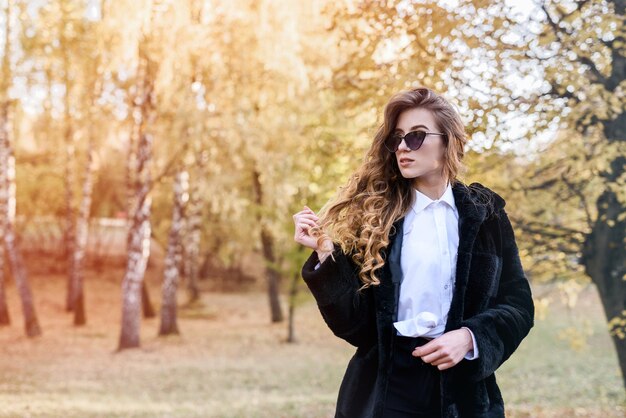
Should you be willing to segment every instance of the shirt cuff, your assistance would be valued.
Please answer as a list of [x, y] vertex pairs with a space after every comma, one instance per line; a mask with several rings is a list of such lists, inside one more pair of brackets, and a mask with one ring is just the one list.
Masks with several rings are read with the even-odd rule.
[[479, 356], [478, 348], [476, 342], [474, 334], [468, 327], [461, 327], [465, 329], [466, 329], [470, 332], [472, 340], [472, 350], [468, 351], [468, 353], [463, 357], [467, 360], [473, 360], [478, 358]]

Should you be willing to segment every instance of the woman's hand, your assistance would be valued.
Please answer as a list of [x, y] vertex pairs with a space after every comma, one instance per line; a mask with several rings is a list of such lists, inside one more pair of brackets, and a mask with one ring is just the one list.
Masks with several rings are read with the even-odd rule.
[[305, 205], [303, 210], [293, 215], [295, 226], [295, 233], [294, 240], [298, 243], [315, 250], [318, 250], [317, 238], [309, 235], [309, 229], [318, 226], [317, 222], [319, 219], [315, 213], [311, 209], [306, 206]]
[[322, 262], [330, 255], [334, 249], [334, 245], [330, 239], [324, 240], [321, 247], [318, 244], [318, 237], [311, 236], [309, 232], [311, 228], [319, 226], [318, 223], [319, 218], [311, 209], [306, 206], [305, 205], [303, 210], [293, 215], [295, 226], [295, 234], [294, 239], [296, 242], [313, 249], [317, 252], [319, 261]]
[[421, 357], [424, 362], [437, 366], [439, 370], [444, 370], [454, 366], [460, 362], [464, 357], [473, 347], [471, 333], [465, 329], [456, 329], [448, 332], [415, 349], [412, 353], [412, 356]]

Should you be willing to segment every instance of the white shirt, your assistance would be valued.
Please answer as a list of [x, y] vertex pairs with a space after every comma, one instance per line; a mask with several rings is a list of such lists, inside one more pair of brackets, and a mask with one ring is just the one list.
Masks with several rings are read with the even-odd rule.
[[[414, 337], [434, 338], [443, 335], [453, 294], [459, 240], [458, 225], [458, 214], [451, 186], [449, 182], [446, 189], [439, 199], [433, 200], [414, 188], [414, 202], [404, 219], [401, 255], [401, 267], [403, 275], [400, 291], [398, 311], [398, 321], [393, 323], [399, 335]], [[473, 333], [467, 328], [471, 335], [473, 347], [465, 356], [469, 361], [478, 357], [478, 351]]]

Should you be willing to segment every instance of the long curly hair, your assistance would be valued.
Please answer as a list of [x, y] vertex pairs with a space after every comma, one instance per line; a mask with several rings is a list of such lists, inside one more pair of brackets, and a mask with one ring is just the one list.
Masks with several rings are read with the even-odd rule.
[[319, 212], [319, 227], [312, 228], [310, 233], [318, 239], [318, 244], [322, 245], [329, 238], [340, 247], [344, 254], [351, 255], [352, 259], [359, 268], [359, 277], [363, 285], [358, 291], [381, 284], [376, 272], [386, 263], [380, 251], [388, 246], [390, 241], [389, 236], [394, 223], [410, 209], [413, 197], [412, 188], [412, 180], [403, 177], [397, 164], [395, 155], [384, 148], [384, 140], [395, 130], [400, 114], [406, 110], [416, 108], [423, 108], [431, 111], [441, 132], [446, 134], [444, 138], [445, 152], [445, 163], [442, 169], [444, 177], [453, 185], [457, 180], [457, 176], [466, 169], [462, 162], [467, 137], [460, 115], [446, 99], [427, 88], [422, 87], [397, 93], [390, 98], [384, 109], [384, 120], [376, 132], [373, 142], [361, 165], [334, 197]]

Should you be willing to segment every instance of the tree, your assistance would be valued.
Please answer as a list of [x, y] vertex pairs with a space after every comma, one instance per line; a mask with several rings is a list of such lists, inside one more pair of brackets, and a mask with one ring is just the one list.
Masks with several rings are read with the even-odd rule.
[[[521, 186], [526, 189], [557, 192], [573, 206], [580, 208], [577, 220], [552, 218], [538, 231], [545, 241], [554, 240], [550, 230], [572, 230], [561, 242], [573, 249], [559, 249], [563, 253], [574, 256], [597, 287], [610, 328], [626, 387], [626, 136], [626, 33], [625, 29], [626, 3], [622, 0], [586, 0], [562, 2], [542, 1], [526, 21], [518, 23], [517, 30], [524, 35], [521, 39], [526, 48], [513, 56], [521, 68], [539, 68], [543, 81], [540, 88], [524, 97], [514, 97], [513, 103], [525, 106], [540, 119], [567, 132], [569, 146], [582, 150], [578, 155], [547, 161], [534, 172], [549, 173]], [[519, 31], [520, 27], [528, 28], [527, 32]]]
[[[153, 58], [148, 54], [150, 42], [154, 42], [150, 31], [152, 27], [148, 26], [144, 31], [138, 45], [137, 93], [134, 100], [138, 107], [138, 112], [132, 115], [136, 118], [138, 125], [139, 139], [136, 166], [134, 175], [135, 195], [130, 227], [128, 232], [127, 263], [126, 270], [122, 284], [122, 320], [119, 344], [119, 350], [135, 347], [139, 347], [140, 310], [142, 297], [141, 290], [148, 258], [150, 253], [151, 227], [150, 221], [151, 201], [150, 190], [152, 186], [151, 166], [153, 147], [153, 135], [151, 131], [154, 121], [156, 104], [154, 90], [154, 81], [156, 77], [157, 65]], [[152, 24], [158, 5], [152, 4], [149, 20]]]
[[31, 338], [40, 335], [41, 331], [35, 310], [33, 298], [21, 252], [17, 245], [14, 222], [15, 218], [15, 160], [12, 149], [11, 138], [10, 110], [12, 104], [9, 95], [9, 88], [13, 78], [10, 56], [12, 51], [11, 42], [13, 19], [12, 10], [14, 6], [13, 1], [7, 1], [4, 11], [6, 22], [3, 57], [1, 66], [0, 89], [0, 217], [2, 221], [2, 243], [5, 247], [12, 273], [21, 299], [24, 316], [26, 334]]
[[[216, 110], [220, 115], [221, 145], [225, 155], [233, 156], [227, 163], [232, 167], [240, 168], [231, 181], [238, 183], [239, 192], [233, 202], [244, 205], [243, 216], [235, 220], [244, 234], [245, 245], [255, 244], [263, 256], [271, 321], [283, 321], [283, 315], [280, 300], [283, 225], [290, 220], [289, 206], [295, 193], [292, 182], [294, 158], [302, 144], [302, 131], [298, 116], [310, 85], [300, 50], [301, 41], [296, 26], [296, 6], [281, 2], [254, 2], [241, 0], [216, 13], [215, 28], [223, 34], [217, 38], [215, 49], [222, 59], [225, 76], [216, 82], [213, 90], [225, 92], [216, 99]], [[241, 251], [245, 246], [241, 245], [237, 250]]]

